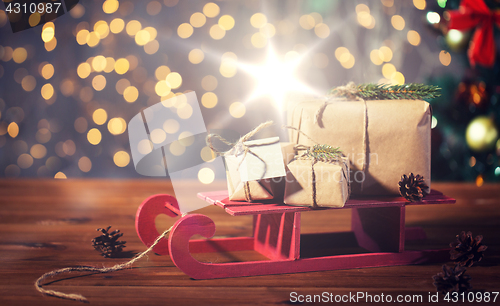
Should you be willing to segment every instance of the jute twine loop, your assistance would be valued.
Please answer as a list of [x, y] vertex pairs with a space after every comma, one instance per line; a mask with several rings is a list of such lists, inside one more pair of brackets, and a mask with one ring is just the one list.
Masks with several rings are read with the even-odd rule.
[[[107, 273], [116, 271], [124, 269], [132, 265], [137, 261], [142, 258], [148, 253], [164, 238], [169, 234], [172, 229], [174, 225], [172, 225], [169, 229], [165, 230], [161, 235], [157, 237], [153, 244], [145, 251], [137, 255], [129, 261], [125, 263], [120, 264], [110, 267], [99, 268], [90, 266], [86, 266], [70, 267], [54, 270], [44, 274], [35, 281], [35, 286], [36, 290], [46, 295], [60, 298], [65, 299], [78, 301], [88, 303], [88, 300], [83, 296], [79, 294], [68, 294], [61, 292], [42, 288], [42, 281], [50, 277], [51, 277], [70, 272], [86, 272]], [[182, 217], [187, 216], [186, 212]]]
[[[322, 118], [324, 111], [328, 105], [334, 101], [346, 101], [350, 100], [359, 101], [363, 102], [363, 108], [364, 106], [363, 115], [363, 134], [362, 138], [363, 154], [364, 158], [363, 159], [362, 171], [364, 175], [366, 170], [367, 164], [367, 157], [368, 123], [368, 115], [367, 104], [365, 100], [357, 95], [359, 91], [357, 87], [354, 82], [350, 82], [345, 86], [339, 86], [331, 90], [324, 103], [320, 107], [316, 113], [315, 118], [315, 123], [322, 128], [325, 128], [322, 122]], [[364, 181], [363, 179], [360, 185], [361, 192], [363, 191]]]
[[[237, 168], [238, 170], [244, 160], [247, 154], [251, 154], [260, 160], [264, 165], [264, 170], [262, 176], [264, 176], [267, 171], [267, 165], [265, 161], [258, 155], [251, 151], [251, 147], [263, 146], [273, 144], [279, 142], [279, 140], [263, 143], [257, 144], [253, 144], [249, 145], [244, 143], [258, 132], [263, 129], [273, 124], [273, 121], [267, 121], [259, 125], [251, 131], [240, 138], [237, 142], [233, 143], [227, 140], [221, 136], [217, 134], [209, 134], [206, 138], [206, 142], [212, 151], [219, 155], [232, 155], [237, 156], [243, 153], [243, 156], [240, 161]], [[216, 139], [231, 147], [228, 151], [221, 151], [215, 148], [213, 144], [213, 139]], [[248, 180], [247, 182], [244, 182], [244, 188], [245, 200], [251, 203], [252, 199]]]

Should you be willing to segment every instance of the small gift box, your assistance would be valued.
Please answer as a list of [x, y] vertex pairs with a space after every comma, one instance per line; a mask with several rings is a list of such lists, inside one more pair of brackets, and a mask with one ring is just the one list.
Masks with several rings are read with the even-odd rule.
[[285, 177], [285, 171], [282, 150], [279, 141], [279, 137], [262, 139], [243, 142], [237, 144], [229, 151], [224, 154], [226, 165], [227, 180], [228, 184], [229, 200], [236, 201], [243, 201], [266, 200], [273, 199], [276, 195], [274, 183], [282, 180], [274, 178]]
[[317, 145], [310, 149], [305, 153], [295, 158], [287, 165], [286, 180], [284, 199], [284, 204], [293, 205], [319, 207], [343, 207], [350, 195], [349, 180], [349, 162], [347, 158], [340, 156], [333, 157], [323, 153], [314, 153], [315, 150], [320, 152], [322, 146]]

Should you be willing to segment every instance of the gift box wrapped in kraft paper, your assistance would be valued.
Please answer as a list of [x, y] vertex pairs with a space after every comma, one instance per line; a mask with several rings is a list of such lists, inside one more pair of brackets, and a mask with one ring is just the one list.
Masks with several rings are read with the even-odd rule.
[[[427, 102], [420, 100], [356, 100], [316, 98], [299, 101], [293, 101], [288, 104], [287, 109], [288, 124], [307, 135], [311, 136], [315, 141], [337, 147], [341, 147], [345, 155], [350, 160], [350, 174], [352, 195], [398, 195], [398, 183], [403, 173], [415, 173], [423, 176], [428, 187], [430, 185], [431, 123], [431, 109]], [[314, 143], [302, 134], [295, 130], [290, 130], [290, 140], [294, 143], [310, 146]]]
[[[260, 130], [272, 124], [272, 120], [260, 125], [256, 128], [244, 136], [236, 143], [230, 143], [234, 146], [228, 151], [223, 153], [226, 169], [229, 200], [234, 201], [245, 201], [249, 202], [274, 199], [276, 196], [282, 197], [276, 184], [284, 179], [285, 173], [282, 150], [279, 141], [279, 137], [274, 137], [255, 140], [247, 140]], [[207, 140], [208, 145], [215, 151], [212, 145], [213, 137], [221, 139], [221, 137], [210, 134]]]
[[286, 168], [286, 181], [284, 199], [284, 203], [288, 205], [319, 207], [343, 207], [348, 198], [350, 193], [349, 182], [349, 162], [347, 158], [339, 156], [331, 159], [316, 158], [307, 152], [298, 156], [289, 163]]

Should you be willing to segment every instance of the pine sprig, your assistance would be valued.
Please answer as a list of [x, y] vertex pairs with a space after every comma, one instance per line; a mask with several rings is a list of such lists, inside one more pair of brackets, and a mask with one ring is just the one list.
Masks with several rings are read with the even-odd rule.
[[345, 96], [349, 98], [355, 96], [367, 100], [383, 100], [406, 99], [420, 99], [424, 100], [428, 99], [432, 99], [440, 96], [440, 88], [437, 86], [414, 83], [399, 85], [378, 84], [372, 83], [368, 83], [366, 84], [361, 84], [356, 86], [347, 93], [343, 86], [342, 89], [335, 88], [330, 90], [330, 94], [336, 96]]
[[317, 144], [310, 148], [303, 154], [298, 158], [304, 159], [308, 159], [310, 158], [325, 162], [331, 162], [338, 159], [342, 156], [342, 152], [338, 147], [334, 147], [325, 144], [321, 145]]

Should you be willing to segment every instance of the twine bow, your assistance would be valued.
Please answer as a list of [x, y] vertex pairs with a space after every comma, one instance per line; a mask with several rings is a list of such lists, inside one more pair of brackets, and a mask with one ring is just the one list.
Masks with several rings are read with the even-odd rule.
[[[227, 155], [239, 156], [239, 155], [243, 154], [243, 155], [238, 165], [237, 170], [241, 166], [247, 154], [250, 153], [261, 161], [264, 165], [264, 170], [262, 176], [263, 177], [267, 171], [267, 165], [265, 161], [255, 153], [251, 151], [251, 147], [262, 146], [278, 143], [279, 140], [268, 142], [256, 144], [244, 144], [248, 140], [261, 130], [273, 124], [273, 121], [267, 121], [259, 125], [251, 131], [240, 138], [237, 142], [233, 143], [227, 140], [221, 136], [217, 134], [211, 134], [207, 135], [206, 142], [210, 149], [217, 154], [226, 156]], [[231, 147], [228, 151], [221, 151], [214, 147], [213, 143], [213, 139], [216, 139]], [[249, 186], [249, 181], [244, 182], [244, 186], [245, 198], [247, 202], [251, 202], [252, 200], [251, 194]]]

